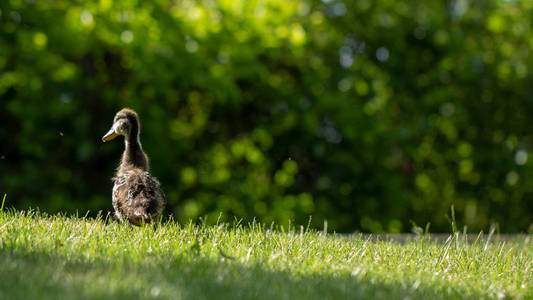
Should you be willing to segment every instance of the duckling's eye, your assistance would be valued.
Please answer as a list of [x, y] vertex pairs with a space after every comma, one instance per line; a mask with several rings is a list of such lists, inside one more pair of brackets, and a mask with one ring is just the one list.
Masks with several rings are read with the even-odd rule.
[[118, 127], [119, 132], [123, 133], [124, 134], [129, 132], [129, 124], [125, 121], [121, 121], [121, 122]]

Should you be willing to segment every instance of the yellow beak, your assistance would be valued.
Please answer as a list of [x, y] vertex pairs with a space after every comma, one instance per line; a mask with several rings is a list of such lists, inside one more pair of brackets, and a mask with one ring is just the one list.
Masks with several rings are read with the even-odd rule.
[[109, 141], [117, 137], [119, 134], [118, 135], [115, 131], [115, 126], [116, 128], [115, 124], [102, 138], [102, 141], [105, 142]]

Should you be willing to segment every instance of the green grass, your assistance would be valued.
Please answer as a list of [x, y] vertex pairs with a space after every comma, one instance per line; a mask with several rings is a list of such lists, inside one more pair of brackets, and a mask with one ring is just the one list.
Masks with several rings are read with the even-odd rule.
[[360, 237], [353, 238], [328, 235], [313, 231], [284, 233], [259, 225], [232, 225], [222, 224], [215, 226], [168, 223], [154, 226], [136, 227], [105, 220], [60, 216], [48, 216], [33, 212], [26, 213], [11, 211], [0, 212], [0, 299], [95, 299], [118, 298], [130, 299], [145, 298], [202, 299], [485, 299], [533, 299], [533, 242], [529, 239], [505, 243], [484, 243], [468, 244], [459, 237], [440, 245], [424, 239], [403, 244], [388, 242], [372, 242]]

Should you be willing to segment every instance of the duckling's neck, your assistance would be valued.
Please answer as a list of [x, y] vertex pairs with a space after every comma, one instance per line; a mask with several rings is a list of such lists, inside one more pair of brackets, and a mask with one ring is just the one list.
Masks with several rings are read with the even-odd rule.
[[139, 140], [139, 136], [138, 131], [125, 137], [125, 150], [123, 153], [120, 167], [119, 168], [119, 172], [124, 171], [128, 169], [138, 168], [143, 170], [148, 171], [149, 167], [147, 155], [143, 151]]

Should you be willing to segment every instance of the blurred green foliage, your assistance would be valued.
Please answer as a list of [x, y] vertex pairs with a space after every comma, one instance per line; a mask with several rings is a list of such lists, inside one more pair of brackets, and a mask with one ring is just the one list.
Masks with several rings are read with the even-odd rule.
[[448, 212], [454, 204], [458, 221], [473, 230], [486, 229], [493, 221], [504, 231], [528, 231], [533, 221], [533, 165], [528, 156], [533, 142], [530, 117], [533, 113], [532, 83], [533, 1], [394, 1], [390, 0], [328, 1], [245, 0], [159, 1], [84, 1], [4, 0], [0, 4], [0, 194], [8, 193], [8, 203], [19, 208], [38, 207], [49, 212], [110, 209], [111, 178], [124, 144], [117, 142], [102, 144], [100, 139], [110, 126], [114, 113], [124, 106], [138, 110], [142, 124], [141, 141], [151, 160], [152, 172], [162, 183], [169, 199], [169, 211], [182, 220], [207, 216], [208, 220], [240, 218], [270, 222], [306, 224], [312, 215], [312, 226], [321, 227], [327, 218], [330, 228], [340, 231], [409, 232], [411, 221], [421, 225], [431, 222], [432, 231], [449, 231]]

